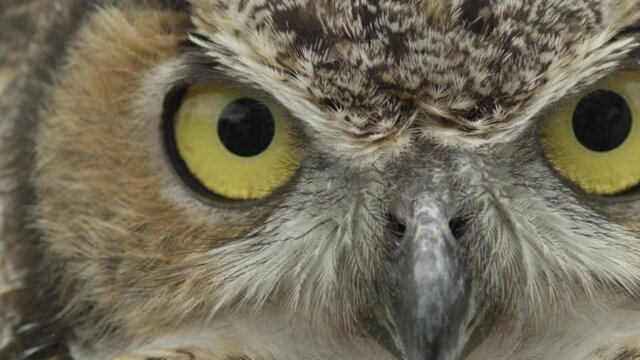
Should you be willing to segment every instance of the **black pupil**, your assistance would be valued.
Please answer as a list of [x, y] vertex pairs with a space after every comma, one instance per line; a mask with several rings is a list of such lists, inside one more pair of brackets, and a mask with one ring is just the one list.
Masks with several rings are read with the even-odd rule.
[[270, 146], [275, 134], [275, 124], [273, 116], [269, 109], [262, 103], [256, 100], [243, 98], [235, 101], [226, 106], [223, 110], [218, 123], [218, 134], [220, 139], [226, 148], [231, 152], [236, 155], [244, 157], [250, 157], [258, 155], [264, 152]]
[[603, 90], [597, 90], [589, 94], [579, 102], [573, 115], [573, 127], [575, 135], [582, 145], [593, 151], [600, 152], [604, 152], [614, 150], [624, 143], [630, 133], [633, 121], [633, 117], [628, 104], [621, 96], [614, 92]]

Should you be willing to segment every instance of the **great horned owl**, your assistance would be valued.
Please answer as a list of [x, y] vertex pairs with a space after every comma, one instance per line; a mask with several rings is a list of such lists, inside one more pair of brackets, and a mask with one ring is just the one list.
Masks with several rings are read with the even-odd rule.
[[298, 360], [302, 359], [443, 360], [619, 360], [640, 358], [640, 7], [634, 0], [0, 0], [0, 171], [2, 263], [0, 359], [97, 359]]

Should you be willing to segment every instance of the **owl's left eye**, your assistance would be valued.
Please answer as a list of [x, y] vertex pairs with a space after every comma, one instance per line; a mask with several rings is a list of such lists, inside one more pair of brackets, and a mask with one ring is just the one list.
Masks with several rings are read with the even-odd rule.
[[170, 117], [165, 129], [165, 141], [178, 172], [186, 182], [197, 190], [203, 191], [223, 199], [238, 201], [256, 200], [264, 198], [289, 182], [294, 175], [302, 160], [302, 153], [295, 145], [293, 126], [291, 120], [285, 111], [278, 105], [245, 93], [240, 89], [212, 84], [197, 84], [186, 90], [176, 110]]
[[583, 96], [570, 102], [563, 110], [548, 119], [543, 126], [542, 137], [547, 158], [559, 173], [583, 189], [587, 193], [595, 195], [618, 195], [640, 185], [640, 73], [622, 73], [595, 86]]

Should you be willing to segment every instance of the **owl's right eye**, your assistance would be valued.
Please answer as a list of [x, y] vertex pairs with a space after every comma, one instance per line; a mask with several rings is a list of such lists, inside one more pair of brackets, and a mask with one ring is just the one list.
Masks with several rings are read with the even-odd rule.
[[207, 83], [194, 85], [184, 92], [176, 109], [168, 118], [165, 128], [165, 140], [171, 159], [183, 180], [197, 190], [202, 191], [223, 199], [237, 201], [259, 200], [266, 197], [289, 182], [296, 172], [303, 158], [302, 152], [296, 145], [292, 122], [286, 111], [276, 104], [247, 93], [240, 89]]

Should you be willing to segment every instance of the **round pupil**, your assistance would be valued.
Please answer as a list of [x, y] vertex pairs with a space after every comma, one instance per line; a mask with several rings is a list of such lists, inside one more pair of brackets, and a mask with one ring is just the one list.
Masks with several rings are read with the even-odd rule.
[[573, 127], [575, 135], [582, 145], [591, 150], [598, 152], [606, 152], [617, 148], [622, 145], [629, 135], [631, 130], [633, 120], [631, 111], [626, 101], [619, 95], [612, 91], [598, 90], [589, 94], [579, 102], [573, 115]]
[[226, 148], [235, 155], [246, 157], [250, 157], [258, 155], [265, 151], [271, 143], [275, 134], [275, 124], [273, 116], [269, 109], [262, 103], [256, 100], [243, 98], [235, 101], [226, 106], [223, 110], [218, 123], [218, 134], [220, 139]]

